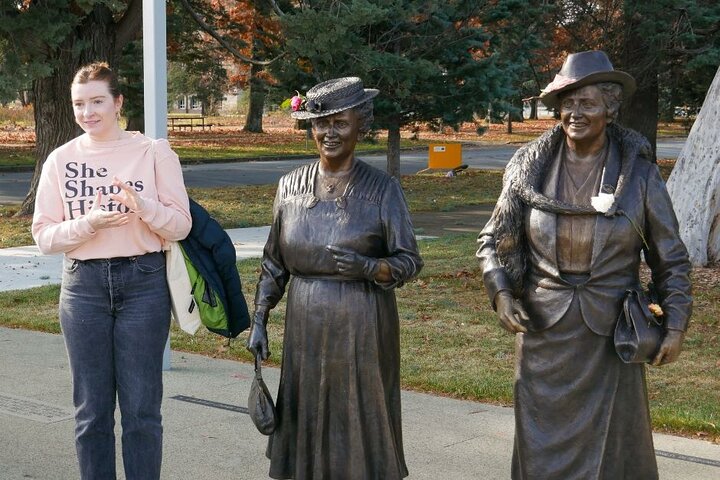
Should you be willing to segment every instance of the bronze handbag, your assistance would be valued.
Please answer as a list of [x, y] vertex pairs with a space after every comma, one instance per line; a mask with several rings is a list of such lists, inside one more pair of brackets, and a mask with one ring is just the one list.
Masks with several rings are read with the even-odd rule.
[[249, 415], [259, 432], [265, 435], [269, 435], [273, 433], [277, 424], [276, 417], [277, 417], [275, 407], [270, 393], [261, 375], [261, 361], [258, 354], [255, 358], [255, 376], [252, 383], [248, 399], [248, 411]]
[[614, 333], [614, 341], [615, 349], [621, 360], [626, 363], [650, 363], [654, 358], [660, 347], [664, 334], [664, 328], [661, 320], [653, 315], [648, 308], [648, 300], [644, 294], [635, 290], [627, 290], [623, 302], [623, 308], [619, 316]]

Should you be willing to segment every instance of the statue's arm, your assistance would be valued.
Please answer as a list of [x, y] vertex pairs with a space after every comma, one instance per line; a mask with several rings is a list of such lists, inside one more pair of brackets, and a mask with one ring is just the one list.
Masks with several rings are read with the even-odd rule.
[[376, 280], [379, 285], [386, 289], [400, 287], [407, 281], [417, 275], [423, 267], [424, 263], [420, 255], [408, 207], [400, 183], [393, 179], [389, 184], [383, 197], [381, 209], [381, 218], [385, 240], [387, 255], [380, 260], [380, 279]]
[[276, 198], [273, 210], [273, 220], [267, 242], [264, 248], [259, 279], [257, 285], [255, 299], [256, 310], [269, 310], [275, 307], [284, 294], [286, 285], [290, 278], [290, 274], [285, 265], [280, 248], [280, 235], [282, 220], [282, 211], [279, 207], [279, 200]]
[[496, 309], [496, 296], [501, 292], [506, 292], [512, 295], [512, 283], [505, 269], [499, 260], [496, 248], [496, 241], [494, 231], [494, 217], [489, 220], [478, 236], [478, 243], [479, 247], [475, 255], [479, 261], [483, 277], [483, 281], [488, 297], [492, 304], [494, 309]]
[[692, 269], [686, 248], [680, 237], [678, 224], [669, 195], [657, 167], [653, 165], [648, 171], [645, 201], [645, 223], [646, 239], [649, 249], [645, 253], [645, 259], [652, 272], [652, 280], [657, 292], [664, 314], [666, 328], [670, 330], [686, 331], [692, 309], [690, 274]]

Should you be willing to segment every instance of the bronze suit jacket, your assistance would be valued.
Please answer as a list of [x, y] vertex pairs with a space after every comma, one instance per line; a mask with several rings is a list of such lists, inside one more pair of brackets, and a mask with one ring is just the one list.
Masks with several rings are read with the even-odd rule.
[[[562, 279], [557, 264], [556, 233], [557, 214], [543, 204], [524, 205], [520, 228], [523, 240], [521, 246], [525, 251], [524, 272], [520, 298], [531, 319], [529, 329], [537, 331], [551, 327], [563, 317], [575, 296], [579, 302], [584, 322], [595, 334], [611, 336], [621, 309], [625, 289], [640, 287], [639, 268], [643, 249], [663, 309], [666, 328], [683, 330], [687, 328], [692, 303], [689, 276], [691, 269], [686, 249], [678, 234], [678, 225], [669, 196], [657, 166], [638, 153], [642, 150], [632, 142], [638, 135], [620, 138], [612, 133], [625, 130], [615, 126], [609, 133], [611, 141], [604, 180], [620, 176], [613, 215], [596, 215], [595, 233], [589, 279], [582, 284], [574, 285]], [[499, 290], [512, 290], [513, 286], [497, 253], [495, 233], [502, 203], [514, 195], [506, 189], [492, 217], [480, 234], [477, 256], [481, 264], [485, 286], [492, 302]], [[554, 154], [547, 141], [542, 138], [518, 151], [507, 168], [511, 172], [522, 171], [527, 165]], [[547, 197], [554, 197], [557, 174], [547, 160], [548, 169], [539, 172], [538, 183], [548, 183]], [[543, 137], [561, 135], [564, 142], [564, 134], [557, 127]], [[504, 179], [505, 184], [513, 181], [512, 174]], [[632, 162], [631, 168], [623, 168], [623, 162]]]

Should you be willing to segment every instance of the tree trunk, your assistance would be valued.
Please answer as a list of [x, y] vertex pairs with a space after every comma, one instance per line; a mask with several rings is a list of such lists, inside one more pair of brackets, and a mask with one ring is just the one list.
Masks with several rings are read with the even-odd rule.
[[22, 90], [18, 92], [18, 97], [20, 101], [22, 107], [27, 107], [31, 102], [30, 95], [29, 91], [25, 90]]
[[656, 148], [658, 117], [658, 85], [656, 79], [644, 84], [638, 83], [638, 89], [635, 93], [622, 107], [618, 121], [623, 125], [637, 131], [646, 137], [649, 141], [655, 156]]
[[622, 125], [637, 131], [646, 137], [649, 141], [655, 157], [659, 107], [658, 70], [658, 61], [653, 52], [647, 36], [642, 33], [642, 23], [657, 22], [660, 14], [660, 9], [655, 8], [652, 3], [645, 2], [638, 0], [625, 0], [623, 7], [624, 22], [627, 33], [621, 42], [619, 56], [624, 67], [619, 69], [624, 70], [635, 78], [637, 85], [637, 89], [633, 96], [623, 104], [618, 120]]
[[124, 99], [123, 106], [123, 112], [127, 120], [126, 130], [133, 131], [145, 132], [144, 117], [144, 80], [142, 60], [142, 46], [141, 42], [131, 42], [123, 52], [121, 63], [125, 84], [123, 90]]
[[530, 110], [529, 119], [532, 120], [538, 120], [538, 110], [537, 106], [538, 102], [537, 99], [534, 99], [530, 100]]
[[513, 116], [511, 112], [508, 112], [507, 121], [507, 131], [506, 129], [507, 134], [512, 134], [512, 128]]
[[[16, 216], [33, 214], [37, 187], [44, 162], [49, 154], [55, 149], [82, 133], [75, 123], [70, 94], [70, 87], [74, 74], [82, 65], [101, 59], [114, 63], [114, 26], [112, 13], [104, 4], [96, 7], [76, 29], [75, 34], [71, 34], [58, 50], [56, 56], [48, 60], [56, 60], [57, 67], [51, 76], [33, 81], [34, 112], [36, 141], [35, 155], [36, 163], [29, 191]], [[74, 51], [80, 42], [88, 46], [77, 55]]]
[[127, 116], [127, 122], [126, 131], [136, 131], [143, 132], [145, 131], [144, 120], [144, 114], [145, 113], [141, 112], [137, 115]]
[[720, 185], [720, 151], [716, 148], [720, 143], [720, 131], [717, 127], [720, 123], [720, 69], [718, 69], [713, 82], [707, 94], [700, 112], [692, 128], [669, 179], [667, 185], [679, 223], [681, 237], [687, 247], [692, 265], [703, 266], [720, 261], [720, 199], [717, 195]]
[[509, 114], [513, 121], [523, 123], [524, 119], [523, 103], [521, 98], [513, 98], [511, 102], [511, 108]]
[[387, 169], [387, 173], [399, 180], [400, 178], [400, 126], [398, 121], [392, 121], [388, 129]]
[[[69, 86], [76, 70], [73, 64], [60, 62], [53, 76], [33, 81], [35, 131], [36, 137], [35, 157], [36, 161], [35, 167], [29, 190], [17, 215], [28, 215], [33, 213], [37, 186], [45, 159], [53, 150], [67, 142], [81, 133], [80, 129], [74, 121], [74, 116], [69, 93]], [[56, 101], [61, 97], [66, 101]]]
[[251, 68], [251, 76], [249, 84], [249, 106], [245, 124], [242, 131], [257, 133], [263, 133], [262, 125], [263, 117], [264, 104], [266, 93], [264, 82], [260, 76], [263, 67], [258, 65], [253, 64]]

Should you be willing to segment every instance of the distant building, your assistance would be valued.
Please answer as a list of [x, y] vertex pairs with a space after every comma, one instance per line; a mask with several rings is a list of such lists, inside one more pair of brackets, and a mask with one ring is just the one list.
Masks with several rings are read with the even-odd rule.
[[[236, 88], [233, 88], [224, 93], [222, 101], [218, 102], [213, 110], [217, 111], [220, 115], [235, 115], [239, 114], [239, 110], [240, 104], [245, 96], [245, 92]], [[172, 102], [169, 113], [203, 114], [202, 104], [198, 97], [190, 95], [185, 95], [177, 98]]]
[[170, 109], [169, 113], [185, 113], [202, 114], [202, 105], [199, 99], [195, 96], [184, 95], [176, 99], [173, 103]]

